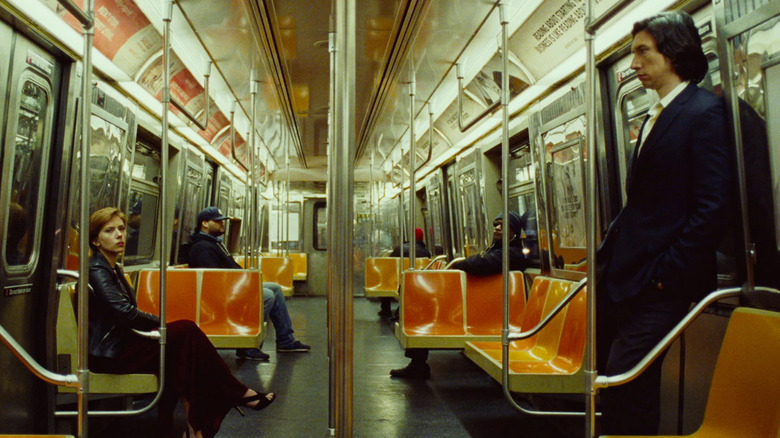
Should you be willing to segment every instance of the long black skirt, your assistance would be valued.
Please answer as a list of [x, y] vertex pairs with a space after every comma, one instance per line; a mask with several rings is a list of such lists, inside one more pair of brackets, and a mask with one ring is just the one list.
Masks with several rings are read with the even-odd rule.
[[[225, 363], [206, 336], [194, 322], [186, 320], [178, 320], [167, 325], [166, 370], [163, 396], [158, 407], [158, 436], [167, 438], [173, 435], [173, 415], [177, 402], [181, 399], [189, 405], [187, 420], [194, 430], [201, 431], [204, 437], [213, 437], [218, 431], [222, 421], [229, 410], [240, 401], [248, 388], [234, 377]], [[158, 374], [160, 345], [157, 341], [138, 336], [129, 338], [119, 355], [113, 358], [90, 356], [89, 367], [94, 372], [117, 374], [141, 373]]]

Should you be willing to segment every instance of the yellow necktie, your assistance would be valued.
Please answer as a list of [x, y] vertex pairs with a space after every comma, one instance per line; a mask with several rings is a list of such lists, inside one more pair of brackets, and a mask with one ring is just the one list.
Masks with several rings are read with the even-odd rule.
[[643, 127], [641, 142], [639, 146], [639, 151], [641, 154], [641, 151], [649, 134], [664, 107], [659, 100], [648, 112], [649, 118], [645, 124], [644, 129]]

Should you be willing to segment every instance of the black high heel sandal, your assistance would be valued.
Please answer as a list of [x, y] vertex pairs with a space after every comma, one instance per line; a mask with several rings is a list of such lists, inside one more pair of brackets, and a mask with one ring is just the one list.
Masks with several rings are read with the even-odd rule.
[[[263, 409], [268, 406], [275, 401], [276, 397], [274, 393], [263, 393], [259, 392], [252, 396], [242, 398], [239, 402], [240, 403], [233, 407], [239, 412], [241, 416], [245, 416], [245, 414], [241, 408], [244, 407], [258, 411]], [[254, 401], [258, 401], [257, 405], [251, 406], [246, 405]], [[270, 394], [274, 395], [269, 399], [267, 396]]]

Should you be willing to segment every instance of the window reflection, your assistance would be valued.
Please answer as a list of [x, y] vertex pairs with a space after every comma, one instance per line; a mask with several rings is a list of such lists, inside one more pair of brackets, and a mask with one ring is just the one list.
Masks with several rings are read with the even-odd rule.
[[12, 176], [10, 194], [10, 201], [6, 217], [6, 234], [4, 255], [8, 266], [31, 265], [36, 237], [33, 231], [40, 227], [37, 209], [41, 193], [41, 170], [43, 155], [43, 148], [46, 135], [46, 122], [49, 108], [49, 93], [44, 87], [28, 79], [22, 84], [15, 137], [15, 149], [12, 158]]
[[129, 192], [127, 216], [128, 220], [125, 255], [127, 261], [136, 263], [151, 260], [154, 254], [159, 201], [160, 153], [149, 145], [138, 141], [136, 148], [132, 170], [132, 180]]

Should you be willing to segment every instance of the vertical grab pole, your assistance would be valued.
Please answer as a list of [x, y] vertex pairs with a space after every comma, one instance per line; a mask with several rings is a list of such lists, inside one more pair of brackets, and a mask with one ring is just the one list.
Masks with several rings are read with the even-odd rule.
[[90, 118], [91, 114], [91, 97], [92, 51], [94, 32], [94, 0], [86, 0], [84, 5], [86, 9], [86, 15], [91, 23], [82, 25], [84, 39], [83, 68], [81, 86], [81, 133], [80, 196], [81, 200], [80, 209], [79, 269], [78, 296], [78, 374], [79, 386], [77, 396], [78, 421], [77, 432], [78, 437], [88, 437], [88, 417], [87, 413], [89, 384], [88, 353], [88, 293], [89, 261], [87, 255], [89, 251], [88, 241], [89, 229], [89, 165], [91, 134]]
[[[328, 117], [328, 124], [330, 128], [328, 140], [328, 185], [335, 179], [332, 174], [335, 170], [335, 162], [332, 157], [331, 151], [335, 151], [337, 131], [335, 123], [335, 110], [337, 86], [336, 69], [336, 2], [331, 2], [332, 7], [329, 26], [329, 49], [330, 71], [330, 81], [329, 85], [330, 95]], [[330, 275], [328, 275], [328, 345], [329, 371], [329, 398], [328, 402], [329, 410], [328, 427], [330, 436], [335, 436], [336, 430], [336, 424], [337, 404], [336, 400], [337, 370], [335, 366], [336, 354], [335, 342], [336, 338], [336, 326], [335, 312], [339, 309], [335, 302], [335, 297], [330, 288]], [[334, 206], [329, 204], [331, 199], [328, 199], [327, 218], [328, 223], [335, 218]], [[331, 268], [330, 252], [328, 252], [328, 274]], [[335, 241], [328, 233], [328, 243]], [[335, 258], [333, 264], [335, 270]]]
[[329, 145], [329, 166], [328, 219], [331, 226], [328, 243], [328, 284], [329, 304], [331, 368], [331, 410], [335, 423], [332, 431], [337, 437], [352, 438], [353, 354], [353, 276], [352, 268], [353, 244], [353, 202], [355, 143], [355, 0], [337, 0], [333, 3], [335, 10], [335, 63], [331, 79], [334, 91], [332, 105], [331, 141]]
[[250, 104], [251, 108], [250, 139], [251, 156], [253, 160], [250, 169], [251, 178], [249, 184], [251, 188], [251, 200], [250, 205], [252, 211], [250, 217], [249, 229], [250, 241], [250, 258], [249, 262], [246, 266], [249, 268], [259, 268], [259, 264], [258, 255], [259, 251], [258, 246], [258, 234], [256, 231], [258, 219], [257, 208], [257, 191], [255, 185], [255, 163], [254, 161], [257, 148], [256, 143], [256, 98], [258, 91], [257, 82], [254, 77], [254, 68], [252, 69], [250, 81], [250, 94], [251, 92]]
[[[507, 230], [510, 226], [508, 194], [509, 154], [509, 101], [510, 97], [509, 90], [508, 63], [508, 21], [506, 17], [506, 5], [502, 2], [498, 4], [499, 16], [502, 32], [501, 53], [502, 51], [501, 93], [502, 119], [501, 177], [502, 216], [503, 220], [502, 229], [502, 284], [503, 306], [502, 347], [502, 382], [505, 395], [509, 390], [509, 371], [508, 367], [509, 349], [509, 330], [508, 326], [510, 313], [508, 286], [509, 278], [509, 242]], [[519, 234], [519, 230], [513, 231]]]
[[586, 350], [584, 360], [586, 384], [586, 419], [585, 424], [587, 437], [595, 437], [595, 415], [597, 389], [595, 385], [597, 374], [595, 358], [596, 336], [596, 283], [595, 279], [596, 255], [596, 164], [596, 84], [595, 49], [594, 45], [595, 31], [590, 25], [593, 19], [593, 0], [586, 0], [585, 5], [585, 40], [587, 57], [586, 62], [586, 118], [587, 158], [585, 194], [586, 198], [587, 254], [588, 301]]
[[[252, 268], [252, 244], [255, 231], [253, 226], [255, 214], [254, 207], [254, 197], [255, 171], [256, 161], [255, 153], [252, 142], [247, 140], [244, 145], [246, 150], [246, 154], [248, 162], [246, 173], [246, 177], [244, 207], [244, 212], [245, 222], [243, 226], [245, 230], [244, 234], [245, 238], [245, 245], [244, 266], [247, 270]], [[250, 126], [250, 130], [254, 131], [254, 126]]]
[[[416, 198], [416, 163], [415, 132], [414, 128], [415, 120], [415, 105], [416, 83], [413, 56], [410, 55], [410, 82], [409, 86], [410, 108], [410, 126], [409, 130], [410, 134], [409, 161], [410, 185], [409, 198], [409, 221], [408, 234], [409, 250], [408, 254], [410, 263], [409, 270], [415, 270], [416, 246], [416, 227], [415, 220]], [[403, 271], [403, 261], [399, 265], [402, 275]], [[400, 255], [403, 257], [403, 250]]]
[[374, 190], [373, 169], [376, 149], [372, 149], [370, 156], [369, 179], [369, 210], [370, 224], [369, 247], [369, 251], [368, 253], [370, 257], [375, 257], [374, 248], [375, 250], [374, 239], [375, 222], [374, 213]]
[[[169, 227], [166, 220], [168, 216], [167, 193], [167, 178], [169, 158], [169, 141], [168, 137], [169, 123], [170, 85], [170, 25], [172, 17], [174, 0], [166, 0], [164, 13], [163, 58], [162, 118], [161, 147], [162, 151], [161, 158], [161, 177], [160, 202], [161, 206], [159, 219], [161, 236], [167, 236]], [[160, 265], [160, 338], [161, 347], [160, 356], [160, 375], [159, 382], [160, 388], [164, 387], [165, 352], [164, 345], [167, 340], [166, 316], [167, 312], [167, 282], [168, 238], [161, 238], [160, 243], [161, 260]], [[205, 97], [208, 102], [208, 96]]]
[[[285, 214], [285, 246], [283, 254], [285, 256], [289, 256], [290, 228], [290, 213], [289, 209], [290, 203], [290, 190], [291, 184], [290, 161], [290, 151], [291, 135], [288, 135], [287, 141], [285, 142], [286, 146], [286, 191]], [[300, 209], [299, 214], [300, 216]]]

